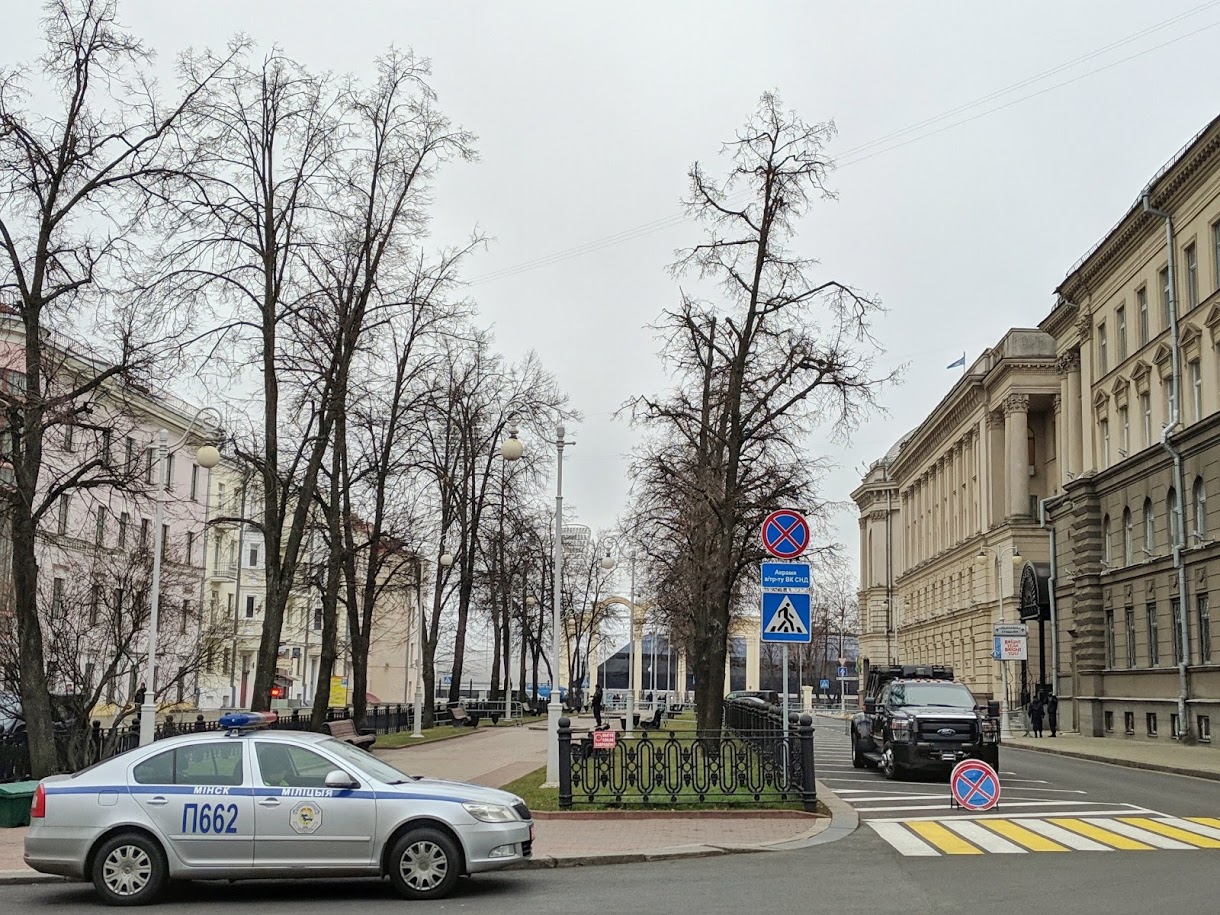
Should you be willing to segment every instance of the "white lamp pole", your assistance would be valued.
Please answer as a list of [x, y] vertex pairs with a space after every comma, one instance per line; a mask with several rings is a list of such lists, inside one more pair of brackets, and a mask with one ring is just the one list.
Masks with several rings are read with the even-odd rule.
[[[1014, 563], [1022, 559], [1021, 555], [1017, 547], [1007, 548], [1003, 551], [998, 551], [991, 547], [985, 546], [980, 548], [979, 557], [984, 557], [988, 550], [995, 556], [996, 582], [998, 605], [998, 610], [1001, 624], [1005, 623], [1002, 572], [1002, 553], [1011, 553], [1011, 557]], [[1002, 694], [1001, 705], [1001, 731], [1000, 736], [1002, 741], [1012, 737], [1010, 720], [1008, 667], [1006, 661], [999, 659], [1001, 667]]]
[[[163, 428], [159, 432], [155, 477], [156, 483], [150, 613], [147, 636], [147, 660], [143, 701], [140, 712], [140, 745], [148, 745], [154, 740], [156, 705], [156, 669], [157, 665], [161, 562], [164, 545], [163, 528], [165, 494], [169, 481], [166, 477], [168, 452], [182, 447], [202, 413], [210, 412], [221, 420], [215, 408], [205, 407], [196, 412], [187, 429], [171, 449], [168, 443], [168, 431]], [[209, 471], [220, 462], [220, 453], [214, 445], [206, 444], [199, 448], [196, 457], [197, 463]]]

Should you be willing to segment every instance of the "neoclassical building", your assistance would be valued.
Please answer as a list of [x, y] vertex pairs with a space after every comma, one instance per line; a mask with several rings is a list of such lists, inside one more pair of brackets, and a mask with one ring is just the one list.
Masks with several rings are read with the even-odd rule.
[[[1044, 593], [1048, 555], [1047, 539], [1039, 524], [1039, 502], [1053, 491], [1058, 479], [1057, 414], [1061, 401], [1054, 338], [1038, 329], [1013, 329], [975, 361], [923, 422], [899, 441], [883, 459], [874, 463], [852, 496], [861, 511], [861, 652], [870, 664], [887, 662], [949, 664], [980, 698], [1001, 698], [1004, 677], [999, 664], [992, 659], [994, 624], [1019, 621], [1017, 590], [1027, 567]], [[1013, 708], [1037, 683], [1046, 651], [1037, 640], [1036, 615], [1030, 645], [1032, 662], [1010, 664], [1008, 697]]]
[[1067, 421], [1061, 495], [1048, 503], [1056, 544], [1055, 596], [1059, 649], [1059, 687], [1067, 709], [1085, 735], [1150, 740], [1211, 740], [1211, 723], [1220, 712], [1220, 640], [1213, 638], [1211, 618], [1220, 577], [1220, 358], [1220, 125], [1219, 118], [1197, 135], [1143, 188], [1116, 226], [1072, 268], [1057, 290], [1057, 304], [1040, 327], [1053, 337], [1062, 372], [1061, 391], [1073, 411]]

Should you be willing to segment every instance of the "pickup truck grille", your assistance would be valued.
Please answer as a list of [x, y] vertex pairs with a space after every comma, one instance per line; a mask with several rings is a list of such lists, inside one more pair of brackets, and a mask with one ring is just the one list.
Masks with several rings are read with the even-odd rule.
[[[919, 718], [918, 723], [918, 740], [929, 742], [959, 743], [976, 742], [978, 735], [978, 722], [974, 720], [967, 720], [959, 719], [947, 720], [931, 718]], [[950, 730], [954, 733], [939, 733]]]

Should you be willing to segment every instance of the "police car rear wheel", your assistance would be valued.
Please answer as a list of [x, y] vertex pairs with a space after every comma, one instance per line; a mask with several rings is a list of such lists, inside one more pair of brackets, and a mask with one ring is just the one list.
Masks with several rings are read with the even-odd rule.
[[460, 853], [450, 837], [439, 830], [420, 828], [407, 833], [395, 844], [391, 857], [390, 877], [399, 893], [409, 899], [433, 899], [447, 896], [460, 876]]
[[143, 905], [152, 902], [162, 889], [166, 881], [167, 869], [161, 849], [153, 840], [139, 833], [126, 833], [111, 838], [100, 847], [93, 859], [92, 880], [95, 889], [104, 902], [110, 905]]

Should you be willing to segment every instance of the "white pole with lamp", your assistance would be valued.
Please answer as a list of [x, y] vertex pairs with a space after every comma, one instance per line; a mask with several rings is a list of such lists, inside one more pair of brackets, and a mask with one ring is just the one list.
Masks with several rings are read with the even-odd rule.
[[[563, 506], [562, 483], [563, 454], [565, 446], [571, 443], [565, 441], [566, 430], [563, 424], [557, 424], [555, 443], [557, 450], [556, 479], [556, 500], [554, 550], [554, 568], [552, 622], [553, 677], [548, 712], [547, 776], [543, 787], [557, 786], [559, 777], [558, 723], [562, 713], [562, 707], [559, 692], [559, 667], [561, 656], [561, 637], [560, 614], [562, 591], [563, 553]], [[501, 456], [507, 460], [515, 461], [523, 455], [523, 445], [517, 437], [516, 427], [512, 426], [509, 431], [510, 437], [501, 445]]]
[[[1011, 559], [1014, 566], [1023, 560], [1018, 548], [1014, 547], [998, 551], [988, 546], [982, 546], [977, 554], [979, 558], [985, 558], [989, 550], [994, 556], [995, 562], [998, 609], [1001, 624], [1005, 623], [1002, 571], [1002, 558], [1004, 553], [1011, 553]], [[1002, 685], [1001, 718], [1001, 741], [1012, 737], [1010, 721], [1008, 667], [1006, 662], [1000, 658]]]
[[[166, 479], [167, 455], [181, 447], [194, 429], [196, 423], [205, 412], [216, 416], [218, 429], [222, 418], [214, 408], [204, 407], [197, 411], [183, 434], [171, 448], [168, 443], [168, 431], [163, 428], [159, 431], [156, 470], [153, 557], [150, 609], [147, 637], [147, 662], [144, 698], [140, 713], [140, 742], [141, 746], [151, 744], [154, 738], [156, 709], [156, 673], [162, 552], [164, 547], [163, 531], [165, 494], [170, 481]], [[220, 463], [220, 454], [216, 446], [204, 443], [197, 451], [196, 462], [209, 471]]]

